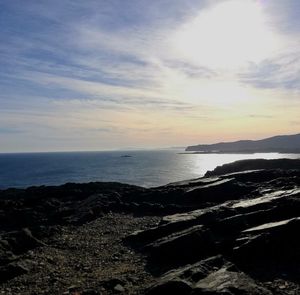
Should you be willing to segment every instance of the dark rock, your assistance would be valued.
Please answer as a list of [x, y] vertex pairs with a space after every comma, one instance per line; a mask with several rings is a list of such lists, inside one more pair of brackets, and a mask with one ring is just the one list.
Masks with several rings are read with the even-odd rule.
[[82, 291], [81, 290], [81, 295], [101, 295], [100, 291], [95, 290], [91, 289], [87, 289]]
[[[299, 161], [272, 161], [258, 160], [239, 163], [216, 169], [215, 176], [190, 180], [150, 189], [116, 183], [67, 184], [55, 187], [37, 187], [0, 191], [0, 272], [2, 282], [28, 272], [24, 258], [34, 260], [34, 251], [25, 253], [38, 247], [47, 247], [53, 234], [63, 233], [66, 225], [68, 229], [86, 224], [82, 228], [94, 227], [89, 222], [114, 212], [136, 216], [157, 215], [163, 220], [155, 227], [131, 234], [125, 240], [127, 244], [146, 255], [148, 271], [155, 275], [160, 275], [155, 284], [147, 290], [148, 294], [265, 294], [280, 294], [296, 294], [300, 287], [299, 265], [300, 261], [300, 243], [297, 237], [300, 226], [300, 170], [297, 165]], [[133, 280], [127, 281], [117, 278], [97, 283], [99, 288], [104, 288], [108, 293], [119, 292], [129, 293]], [[115, 229], [109, 227], [100, 231], [104, 242], [110, 237], [121, 235], [122, 227]], [[131, 256], [117, 251], [109, 255], [111, 261], [118, 265]], [[45, 259], [46, 266], [51, 269], [57, 266], [51, 259]], [[48, 281], [54, 284], [59, 282], [58, 275], [51, 275]], [[86, 264], [78, 263], [78, 268], [88, 273], [91, 268], [86, 268]], [[78, 243], [72, 241], [69, 249], [78, 250]], [[102, 244], [97, 251], [101, 251], [110, 244]], [[55, 242], [59, 245], [63, 244], [64, 240]], [[134, 284], [139, 284], [139, 280], [134, 280]], [[109, 222], [114, 226], [114, 219]], [[243, 171], [250, 169], [260, 170]]]
[[16, 233], [10, 241], [10, 246], [12, 247], [13, 251], [15, 254], [19, 254], [31, 249], [42, 246], [46, 246], [46, 244], [33, 236], [31, 231], [27, 228], [25, 228], [20, 231]]
[[150, 252], [151, 258], [159, 263], [163, 264], [178, 265], [185, 263], [193, 262], [206, 257], [213, 254], [215, 250], [214, 240], [209, 231], [205, 229], [201, 226], [195, 226], [186, 230], [178, 232], [172, 234], [147, 245], [144, 249], [148, 252]]
[[168, 281], [160, 283], [156, 285], [149, 289], [146, 293], [148, 295], [157, 295], [174, 294], [187, 295], [191, 294], [192, 289], [190, 285], [186, 282], [182, 280], [171, 280], [173, 281]]
[[195, 203], [196, 201], [199, 205], [204, 203], [217, 204], [230, 200], [238, 199], [245, 195], [250, 193], [255, 188], [250, 185], [246, 186], [241, 183], [237, 182], [234, 178], [227, 178], [220, 180], [213, 183], [212, 184], [202, 185], [198, 187], [193, 187], [186, 190], [184, 202], [191, 202]]
[[246, 266], [247, 267], [262, 264], [266, 267], [268, 266], [272, 268], [275, 260], [277, 264], [292, 264], [300, 262], [300, 252], [297, 250], [300, 246], [300, 241], [296, 238], [295, 233], [299, 231], [300, 227], [300, 219], [296, 218], [292, 219], [279, 221], [260, 225], [243, 231], [243, 235], [237, 240], [237, 245], [233, 250], [233, 256], [237, 264]]
[[234, 267], [231, 263], [227, 262], [219, 256], [217, 256], [202, 261], [195, 264], [186, 266], [176, 270], [173, 270], [162, 276], [159, 281], [149, 289], [147, 294], [155, 295], [166, 294], [184, 294], [188, 295], [201, 294], [226, 294], [230, 295], [239, 294], [245, 294], [254, 295], [256, 294], [269, 295], [273, 294], [269, 290], [259, 285], [252, 279]]
[[11, 262], [17, 258], [17, 256], [11, 251], [11, 247], [8, 241], [3, 239], [1, 239], [0, 242], [0, 265], [2, 265]]
[[222, 268], [217, 271], [210, 274], [205, 278], [199, 281], [195, 285], [193, 294], [208, 294], [215, 295], [220, 294], [233, 295], [238, 294], [261, 295], [272, 295], [272, 293], [267, 289], [260, 286], [256, 284], [256, 282], [249, 277], [244, 274], [240, 272], [235, 272], [229, 271], [225, 268]]
[[25, 267], [17, 263], [13, 262], [1, 267], [0, 268], [0, 282], [2, 283], [15, 277], [21, 275], [28, 273], [29, 270]]
[[[293, 170], [292, 169], [300, 170], [300, 159], [295, 160], [291, 159], [276, 159], [274, 160], [258, 159], [255, 160], [242, 160], [220, 166], [219, 166], [212, 171], [208, 171], [205, 176], [208, 177], [212, 176], [221, 175], [242, 171], [258, 170], [262, 169], [266, 170], [275, 169]], [[268, 173], [265, 173], [265, 176], [268, 176]], [[266, 181], [266, 178], [262, 179]]]
[[124, 287], [120, 284], [117, 284], [114, 288], [114, 290], [120, 293], [124, 292], [125, 291]]
[[119, 285], [122, 286], [124, 285], [124, 281], [122, 279], [116, 278], [111, 278], [111, 279], [101, 282], [101, 286], [102, 286], [106, 289], [110, 289], [112, 290], [117, 286]]
[[[168, 185], [164, 202], [170, 198], [172, 192], [177, 192], [172, 200], [178, 203], [184, 202], [198, 206], [198, 209], [163, 217], [162, 221], [157, 227], [134, 233], [125, 240], [131, 245], [141, 251], [145, 251], [148, 256], [149, 268], [155, 274], [170, 270], [167, 274], [161, 276], [157, 283], [149, 290], [150, 294], [170, 293], [175, 292], [176, 286], [182, 289], [184, 294], [271, 294], [286, 294], [279, 288], [280, 284], [268, 285], [264, 281], [273, 281], [279, 278], [283, 280], [293, 280], [300, 284], [300, 277], [297, 273], [299, 269], [300, 257], [299, 251], [300, 243], [296, 236], [300, 226], [300, 188], [300, 175], [299, 170], [262, 170], [254, 171], [237, 172], [227, 175], [221, 175], [213, 179], [198, 179], [191, 181]], [[225, 258], [223, 262], [213, 267], [207, 267], [204, 261], [215, 255]], [[289, 287], [296, 295], [299, 287]]]

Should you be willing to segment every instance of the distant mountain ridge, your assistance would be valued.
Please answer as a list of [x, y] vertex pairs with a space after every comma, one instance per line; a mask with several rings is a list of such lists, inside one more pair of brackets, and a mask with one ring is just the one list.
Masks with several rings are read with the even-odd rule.
[[300, 152], [300, 133], [293, 135], [281, 135], [259, 140], [243, 140], [232, 142], [222, 142], [214, 144], [201, 144], [187, 147], [186, 150], [187, 151], [214, 153], [242, 153], [267, 152], [273, 152], [296, 153]]

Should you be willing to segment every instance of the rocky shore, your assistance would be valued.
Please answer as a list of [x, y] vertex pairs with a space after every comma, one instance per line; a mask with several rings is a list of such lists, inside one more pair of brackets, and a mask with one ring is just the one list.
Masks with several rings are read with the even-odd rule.
[[81, 295], [104, 294], [146, 294], [150, 295], [169, 294], [224, 294], [228, 295], [245, 294], [300, 294], [300, 241], [298, 237], [300, 226], [300, 160], [247, 160], [219, 167], [202, 178], [190, 180], [149, 189], [118, 183], [67, 184], [55, 187], [33, 187], [26, 189], [11, 189], [0, 191], [0, 294], [68, 294]]

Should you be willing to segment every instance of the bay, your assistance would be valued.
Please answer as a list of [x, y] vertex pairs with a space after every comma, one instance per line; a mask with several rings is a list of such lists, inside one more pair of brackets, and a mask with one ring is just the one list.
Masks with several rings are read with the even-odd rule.
[[212, 170], [217, 166], [243, 159], [254, 159], [261, 158], [266, 159], [289, 158], [300, 158], [299, 154], [260, 153], [256, 154], [181, 154], [182, 150], [146, 150], [87, 152], [24, 153], [14, 154], [0, 154], [0, 188], [3, 189], [11, 187], [26, 187], [40, 185], [57, 185], [69, 182], [81, 183], [95, 181], [112, 181], [132, 184], [147, 187], [159, 186], [169, 183], [203, 176], [208, 170]]

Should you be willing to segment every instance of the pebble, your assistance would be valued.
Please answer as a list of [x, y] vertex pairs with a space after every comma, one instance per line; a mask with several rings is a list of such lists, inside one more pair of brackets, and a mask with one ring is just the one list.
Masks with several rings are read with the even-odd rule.
[[118, 284], [114, 287], [114, 289], [115, 291], [120, 292], [120, 293], [125, 291], [124, 287], [122, 285]]

